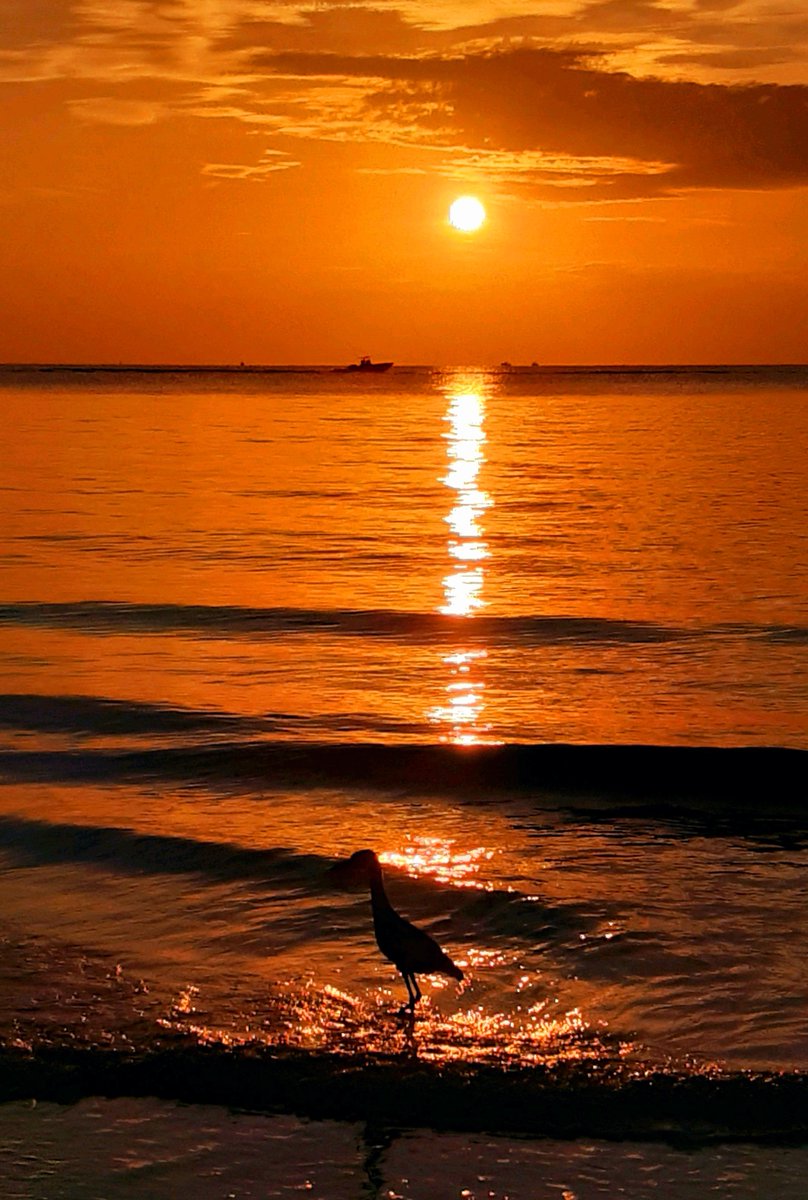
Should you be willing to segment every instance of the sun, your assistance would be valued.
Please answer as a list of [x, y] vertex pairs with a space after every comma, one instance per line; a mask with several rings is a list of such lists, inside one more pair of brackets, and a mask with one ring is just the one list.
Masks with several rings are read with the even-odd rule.
[[486, 212], [484, 206], [476, 197], [467, 195], [457, 198], [449, 207], [449, 223], [456, 229], [462, 232], [473, 232], [480, 228], [486, 218]]

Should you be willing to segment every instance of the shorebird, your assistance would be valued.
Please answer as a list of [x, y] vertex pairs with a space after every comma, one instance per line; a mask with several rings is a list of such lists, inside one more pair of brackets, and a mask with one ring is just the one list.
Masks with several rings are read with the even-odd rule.
[[445, 953], [433, 938], [397, 913], [391, 904], [385, 891], [381, 865], [373, 850], [365, 849], [356, 852], [347, 860], [335, 866], [330, 873], [335, 882], [348, 886], [363, 884], [369, 886], [376, 941], [383, 955], [394, 964], [403, 977], [408, 993], [408, 1003], [403, 1006], [412, 1012], [422, 995], [416, 978], [416, 974], [443, 974], [461, 981], [464, 973]]

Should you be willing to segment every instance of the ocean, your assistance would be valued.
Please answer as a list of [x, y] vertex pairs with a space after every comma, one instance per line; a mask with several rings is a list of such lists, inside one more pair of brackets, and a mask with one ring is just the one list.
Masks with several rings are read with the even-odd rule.
[[[6, 1197], [40, 1200], [294, 1197], [403, 1200], [588, 1200], [592, 1197], [805, 1197], [808, 1167], [808, 367], [406, 369], [369, 377], [321, 368], [138, 368], [0, 367], [0, 672], [0, 1171]], [[442, 943], [466, 978], [425, 977], [415, 1020], [399, 1012], [407, 990], [375, 945], [368, 892], [338, 889], [328, 869], [363, 847], [379, 854], [391, 903]]]

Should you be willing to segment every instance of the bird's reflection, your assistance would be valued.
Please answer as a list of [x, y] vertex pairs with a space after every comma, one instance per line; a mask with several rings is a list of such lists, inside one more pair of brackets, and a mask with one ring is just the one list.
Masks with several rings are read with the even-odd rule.
[[369, 1121], [363, 1126], [359, 1139], [359, 1146], [362, 1159], [362, 1166], [366, 1179], [362, 1188], [362, 1194], [372, 1200], [379, 1200], [380, 1197], [394, 1195], [385, 1191], [385, 1181], [383, 1171], [383, 1159], [386, 1152], [397, 1138], [397, 1132]]
[[[452, 617], [473, 618], [484, 606], [483, 591], [486, 561], [491, 555], [484, 537], [482, 517], [492, 503], [491, 497], [480, 485], [480, 472], [485, 462], [485, 392], [488, 385], [485, 375], [455, 377], [449, 392], [445, 420], [448, 427], [445, 433], [448, 470], [441, 480], [452, 492], [452, 505], [445, 519], [451, 533], [446, 544], [450, 568], [443, 580], [443, 602], [439, 607], [439, 612]], [[441, 740], [463, 745], [484, 741], [489, 728], [483, 717], [485, 706], [482, 667], [488, 652], [484, 647], [472, 644], [470, 637], [466, 645], [460, 645], [444, 657], [448, 678], [443, 702], [430, 710], [429, 719], [441, 728]]]

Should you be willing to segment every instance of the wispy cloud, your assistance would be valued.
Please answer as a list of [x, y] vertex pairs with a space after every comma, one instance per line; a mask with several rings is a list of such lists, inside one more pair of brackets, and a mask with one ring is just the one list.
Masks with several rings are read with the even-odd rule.
[[[367, 85], [363, 129], [371, 137], [375, 120], [397, 128], [399, 138], [455, 146], [457, 171], [475, 171], [501, 179], [588, 184], [611, 196], [650, 195], [697, 188], [772, 188], [808, 184], [808, 86], [725, 85], [643, 78], [606, 69], [595, 54], [522, 49], [500, 53], [454, 57], [337, 56], [288, 53], [256, 56], [256, 65], [285, 77], [333, 78], [343, 89], [351, 79]], [[315, 136], [316, 120], [305, 134]]]
[[225, 180], [241, 180], [255, 182], [263, 182], [269, 176], [275, 173], [301, 167], [301, 162], [278, 151], [266, 150], [259, 162], [254, 164], [207, 163], [202, 166], [202, 175]]
[[102, 124], [126, 126], [138, 126], [154, 124], [169, 111], [165, 105], [150, 101], [105, 96], [107, 97], [82, 98], [68, 101], [68, 108], [75, 116], [85, 121]]
[[[808, 83], [730, 82], [734, 73], [797, 63], [808, 38], [808, 15], [788, 0], [546, 0], [539, 12], [532, 0], [373, 0], [369, 3], [316, 0], [5, 0], [1, 24], [0, 79], [13, 83], [63, 83], [62, 102], [73, 119], [105, 125], [150, 126], [171, 114], [250, 127], [269, 136], [344, 143], [398, 145], [436, 152], [430, 170], [536, 196], [577, 192], [588, 201], [671, 194], [695, 188], [777, 188], [808, 185]], [[260, 178], [282, 169], [272, 157], [253, 167], [219, 161], [220, 150], [204, 170], [219, 178]]]

